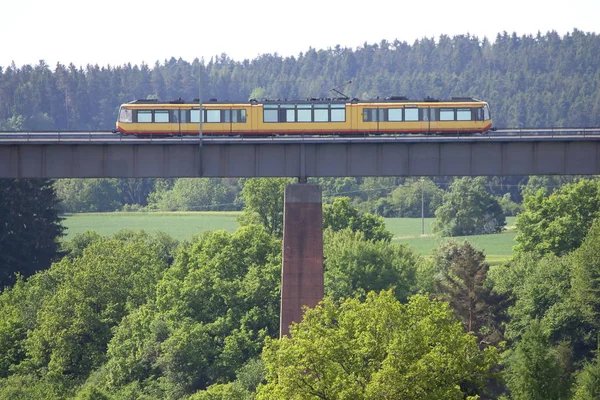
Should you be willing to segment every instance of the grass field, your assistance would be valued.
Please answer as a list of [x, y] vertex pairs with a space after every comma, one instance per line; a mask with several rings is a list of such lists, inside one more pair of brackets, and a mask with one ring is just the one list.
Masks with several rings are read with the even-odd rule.
[[236, 212], [154, 212], [150, 213], [140, 212], [116, 212], [114, 213], [90, 213], [66, 215], [63, 224], [66, 228], [66, 239], [70, 239], [76, 234], [91, 230], [95, 231], [102, 235], [108, 236], [122, 229], [143, 230], [150, 232], [162, 231], [179, 240], [187, 239], [194, 235], [202, 232], [222, 229], [233, 233], [239, 227], [236, 219], [240, 213]]
[[[422, 227], [420, 218], [393, 218], [389, 219], [385, 219], [387, 229], [394, 233], [393, 243], [407, 243], [412, 249], [420, 254], [429, 255], [437, 247], [440, 242], [448, 239], [434, 235], [431, 228], [434, 222], [435, 218], [425, 218], [424, 229], [425, 235], [421, 236]], [[512, 253], [512, 247], [516, 244], [514, 239], [516, 235], [515, 222], [515, 217], [508, 217], [506, 229], [503, 233], [498, 234], [457, 237], [451, 239], [461, 242], [467, 240], [477, 249], [485, 251], [487, 263], [494, 264], [498, 264], [508, 259]]]
[[[180, 240], [189, 238], [204, 231], [223, 229], [233, 233], [238, 227], [237, 219], [239, 212], [155, 212], [151, 213], [133, 212], [124, 213], [93, 213], [66, 215], [63, 223], [66, 228], [66, 240], [70, 239], [76, 234], [91, 230], [95, 231], [102, 235], [111, 235], [121, 229], [144, 230], [149, 232], [162, 231]], [[392, 241], [396, 243], [406, 243], [415, 251], [420, 254], [429, 255], [436, 246], [444, 239], [432, 234], [431, 229], [434, 219], [429, 217], [424, 220], [425, 235], [421, 236], [421, 218], [385, 218], [386, 227], [394, 234]], [[504, 233], [492, 235], [484, 235], [453, 238], [458, 241], [469, 240], [476, 249], [485, 251], [488, 263], [495, 264], [505, 261], [512, 253], [512, 248], [515, 244], [514, 217], [508, 217], [507, 222], [507, 229]]]

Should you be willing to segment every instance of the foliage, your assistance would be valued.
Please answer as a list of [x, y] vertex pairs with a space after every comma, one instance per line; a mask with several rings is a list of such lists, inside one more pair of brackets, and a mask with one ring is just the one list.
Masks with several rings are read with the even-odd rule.
[[469, 35], [441, 36], [437, 39], [423, 38], [409, 44], [398, 40], [363, 45], [354, 49], [338, 46], [326, 49], [311, 49], [294, 56], [285, 57], [275, 54], [264, 54], [252, 60], [234, 61], [225, 54], [213, 57], [206, 61], [171, 58], [149, 65], [82, 66], [58, 64], [52, 68], [42, 60], [37, 65], [9, 66], [0, 70], [0, 128], [12, 130], [56, 129], [60, 131], [73, 130], [107, 130], [113, 128], [118, 104], [151, 96], [166, 100], [180, 98], [192, 100], [198, 96], [197, 71], [202, 70], [203, 91], [205, 99], [212, 98], [246, 101], [250, 98], [282, 98], [331, 97], [330, 89], [348, 80], [354, 82], [344, 90], [350, 97], [373, 98], [377, 96], [405, 95], [416, 100], [429, 96], [440, 98], [461, 95], [482, 98], [490, 102], [496, 127], [599, 126], [598, 112], [600, 79], [597, 73], [597, 55], [600, 51], [600, 38], [597, 34], [574, 30], [562, 36], [553, 31], [544, 34], [520, 36], [505, 32], [490, 40]]
[[370, 292], [364, 302], [354, 299], [348, 299], [339, 305], [327, 298], [315, 309], [307, 310], [301, 323], [291, 326], [291, 337], [268, 341], [263, 353], [267, 375], [267, 383], [258, 387], [257, 399], [372, 399], [391, 398], [414, 399], [463, 399], [467, 395], [483, 394], [486, 381], [490, 376], [490, 367], [496, 363], [496, 351], [492, 346], [481, 353], [473, 336], [463, 332], [461, 324], [454, 319], [452, 312], [445, 303], [430, 300], [425, 296], [413, 296], [406, 305], [399, 303], [390, 291], [377, 294]]
[[309, 178], [309, 183], [317, 184], [321, 187], [323, 194], [323, 202], [328, 203], [340, 196], [355, 198], [359, 196], [361, 192], [357, 178], [351, 177], [345, 177], [341, 178]]
[[118, 179], [60, 179], [55, 182], [55, 187], [57, 195], [61, 202], [61, 207], [63, 212], [71, 213], [90, 212], [98, 212], [115, 211], [121, 208], [124, 204], [121, 195], [119, 194]]
[[269, 233], [278, 237], [282, 237], [283, 231], [284, 193], [285, 187], [294, 181], [286, 178], [257, 178], [248, 180], [243, 183], [242, 195], [244, 199], [245, 205], [242, 215], [239, 220], [241, 225], [245, 225], [257, 223], [263, 226]]
[[341, 197], [335, 199], [332, 204], [325, 204], [323, 207], [323, 225], [324, 229], [330, 229], [335, 232], [348, 228], [355, 232], [362, 232], [366, 240], [385, 241], [390, 241], [392, 237], [392, 233], [386, 230], [383, 218], [370, 213], [360, 214], [358, 210], [351, 206], [349, 197]]
[[515, 352], [506, 360], [507, 372], [507, 384], [513, 399], [518, 400], [557, 400], [567, 398], [569, 384], [563, 379], [561, 369], [556, 356], [550, 347], [547, 336], [543, 333], [540, 321], [533, 321], [517, 346]]
[[541, 189], [543, 189], [546, 196], [550, 195], [566, 184], [576, 182], [577, 178], [572, 176], [538, 175], [534, 176], [529, 176], [526, 183], [520, 185], [522, 198], [523, 197], [534, 195]]
[[237, 377], [235, 381], [224, 384], [215, 384], [210, 386], [204, 391], [197, 392], [188, 399], [192, 400], [254, 400], [257, 386], [264, 380], [264, 362], [260, 359], [251, 359], [236, 373]]
[[117, 186], [121, 197], [123, 205], [138, 205], [142, 207], [147, 205], [148, 197], [155, 187], [155, 179], [151, 178], [138, 178], [134, 179], [117, 179]]
[[176, 180], [171, 188], [167, 190], [157, 190], [150, 198], [148, 204], [149, 209], [163, 210], [172, 211], [176, 210], [183, 211], [189, 211], [224, 210], [233, 208], [234, 194], [235, 188], [227, 186], [228, 181], [214, 178], [181, 178]]
[[572, 260], [572, 296], [575, 302], [588, 322], [593, 325], [596, 331], [600, 333], [600, 218], [596, 218], [586, 236], [581, 246], [574, 252]]
[[600, 181], [585, 179], [575, 183], [567, 184], [549, 196], [541, 189], [531, 196], [525, 196], [523, 204], [524, 211], [518, 215], [516, 222], [518, 233], [516, 238], [517, 244], [514, 251], [521, 252], [533, 252], [539, 255], [550, 253], [558, 255], [563, 255], [577, 248], [582, 242], [594, 219], [600, 216]]
[[82, 257], [85, 249], [95, 242], [102, 240], [102, 236], [95, 231], [89, 231], [77, 234], [70, 240], [64, 240], [61, 244], [61, 250], [64, 254], [64, 255], [72, 260], [79, 257]]
[[[244, 378], [244, 368], [261, 353], [265, 337], [278, 334], [280, 243], [261, 229], [248, 226], [233, 235], [221, 233], [205, 234], [174, 253], [176, 244], [163, 235], [145, 239], [126, 231], [110, 239], [87, 233], [63, 245], [68, 257], [50, 267], [60, 234], [53, 196], [30, 194], [50, 183], [3, 182], [0, 194], [0, 223], [22, 208], [29, 221], [10, 225], [27, 229], [10, 237], [12, 230], [0, 230], [0, 271], [13, 282], [14, 269], [24, 274], [0, 294], [0, 398], [136, 399], [250, 396], [262, 376], [258, 367]], [[198, 94], [193, 72], [202, 69], [206, 97], [224, 99], [329, 97], [328, 89], [352, 78], [354, 83], [345, 90], [351, 97], [367, 98], [402, 94], [410, 98], [472, 96], [490, 101], [496, 127], [599, 126], [600, 117], [599, 35], [575, 30], [560, 37], [556, 32], [524, 36], [504, 32], [491, 41], [467, 35], [418, 40], [411, 44], [395, 40], [349, 48], [312, 49], [293, 57], [265, 55], [238, 63], [223, 55], [193, 62], [172, 58], [153, 65], [87, 66], [38, 64], [0, 68], [0, 130], [107, 130], [113, 127], [118, 105], [137, 98], [192, 99]], [[493, 212], [514, 213], [520, 184], [527, 204], [519, 222], [519, 252], [508, 265], [491, 267], [487, 275], [495, 291], [509, 299], [490, 311], [496, 320], [506, 318], [506, 336], [512, 348], [505, 358], [512, 398], [565, 398], [570, 374], [583, 365], [572, 393], [575, 399], [597, 398], [598, 358], [591, 359], [599, 333], [598, 266], [598, 192], [591, 182], [565, 185], [572, 177], [515, 177], [491, 188], [497, 180], [487, 179]], [[331, 398], [407, 398], [411, 396], [449, 398], [483, 393], [494, 350], [479, 351], [472, 335], [464, 334], [447, 305], [418, 296], [402, 306], [388, 292], [386, 301], [349, 299], [338, 308], [331, 299], [292, 331], [292, 338], [271, 342], [265, 353], [269, 381], [260, 389], [262, 397], [311, 398], [288, 383], [312, 384]], [[375, 238], [378, 221], [372, 218], [370, 226], [338, 225], [339, 232], [326, 235], [331, 294], [348, 297], [371, 287], [394, 288], [396, 298], [404, 298], [449, 270], [454, 278], [445, 296], [472, 299], [465, 289], [482, 290], [484, 264], [475, 251], [452, 267], [416, 262], [406, 248], [365, 240], [362, 234], [345, 231], [347, 227]], [[160, 202], [179, 207], [229, 206], [238, 187], [234, 181], [194, 186], [174, 179], [56, 181], [65, 211], [136, 209]], [[420, 216], [420, 185], [402, 178], [321, 179], [326, 204], [332, 195], [350, 196], [356, 209], [389, 216], [405, 212]], [[257, 185], [243, 223], [259, 222], [275, 235], [280, 235], [284, 185]], [[480, 212], [468, 202], [471, 186], [447, 194], [459, 208], [439, 207], [450, 219], [464, 211], [464, 221], [485, 232], [502, 226], [471, 221]], [[36, 205], [43, 196], [52, 210], [54, 226], [39, 227], [31, 222], [42, 214]], [[194, 204], [183, 202], [180, 193], [198, 194]], [[459, 264], [472, 273], [457, 280]], [[432, 187], [430, 213], [438, 192]], [[174, 266], [162, 274], [175, 257]]]
[[61, 236], [64, 228], [60, 225], [61, 219], [57, 212], [58, 200], [52, 187], [51, 181], [43, 179], [13, 180], [0, 179], [0, 289], [15, 282], [15, 274], [18, 273], [26, 277], [31, 275], [37, 271], [49, 268], [52, 261], [59, 256], [58, 250], [59, 246], [57, 239]]
[[46, 370], [48, 375], [54, 379], [65, 376], [74, 378], [84, 375], [103, 362], [105, 348], [111, 336], [111, 329], [118, 324], [129, 308], [134, 308], [144, 303], [154, 295], [153, 287], [166, 267], [166, 262], [160, 260], [156, 250], [139, 241], [129, 241], [123, 242], [117, 239], [105, 239], [93, 244], [84, 251], [83, 257], [72, 260], [64, 259], [54, 267], [61, 276], [61, 280], [55, 289], [55, 293], [46, 300], [38, 312], [35, 329], [27, 336], [25, 347], [27, 357], [20, 367], [23, 371], [34, 371]]
[[413, 179], [406, 182], [392, 191], [390, 201], [393, 208], [397, 213], [393, 216], [402, 217], [415, 218], [423, 216], [430, 217], [434, 216], [437, 209], [442, 203], [444, 191], [438, 187], [434, 182], [428, 179]]
[[436, 211], [436, 222], [433, 229], [445, 236], [462, 236], [495, 233], [502, 231], [506, 223], [505, 217], [499, 204], [485, 189], [485, 181], [483, 177], [471, 178], [465, 177], [454, 180], [449, 189], [444, 195], [443, 204]]
[[567, 340], [576, 341], [584, 338], [583, 332], [589, 328], [584, 322], [580, 312], [570, 300], [571, 278], [569, 261], [550, 255], [540, 260], [530, 257], [523, 257], [513, 260], [509, 265], [493, 268], [489, 275], [495, 291], [508, 297], [512, 300], [512, 304], [507, 311], [511, 321], [506, 324], [505, 335], [510, 340], [518, 341], [533, 321], [539, 320], [545, 332], [554, 340]]
[[513, 201], [511, 199], [510, 193], [506, 193], [500, 197], [496, 198], [501, 208], [504, 215], [507, 216], [516, 216], [521, 212], [522, 208], [520, 204]]
[[553, 346], [557, 346], [563, 342], [569, 344], [575, 365], [588, 358], [593, 350], [597, 348], [597, 341], [600, 330], [598, 315], [599, 294], [596, 288], [598, 264], [598, 253], [600, 246], [598, 222], [594, 222], [581, 247], [566, 256], [558, 257], [550, 253], [540, 259], [536, 254], [522, 254], [512, 260], [509, 265], [493, 267], [489, 275], [495, 291], [508, 297], [511, 302], [507, 312], [510, 319], [506, 324], [505, 336], [511, 341], [519, 342], [533, 321], [538, 321], [543, 332]]
[[[259, 226], [245, 226], [233, 234], [220, 231], [206, 233], [181, 248], [173, 265], [156, 287], [156, 302], [144, 305], [126, 317], [116, 330], [108, 346], [106, 372], [102, 380], [107, 390], [114, 391], [133, 385], [144, 393], [157, 384], [165, 397], [178, 397], [231, 381], [237, 372], [240, 382], [244, 381], [241, 371], [247, 361], [259, 355], [265, 338], [277, 335], [279, 327], [279, 291], [281, 260], [281, 243]], [[229, 386], [216, 386], [200, 396], [230, 390]], [[250, 388], [251, 384], [241, 385]]]
[[392, 244], [386, 241], [379, 241], [367, 240], [363, 233], [345, 229], [337, 232], [327, 231], [324, 238], [324, 274], [325, 294], [335, 299], [345, 298], [358, 296], [363, 297], [369, 292], [391, 289], [397, 298], [402, 301], [415, 292], [416, 280], [416, 268], [420, 261], [418, 256], [405, 245]]
[[[5, 377], [6, 390], [17, 390], [25, 398], [36, 398], [39, 389], [45, 393], [38, 398], [57, 398], [47, 393], [58, 393], [63, 396], [72, 391], [93, 370], [101, 366], [106, 359], [106, 347], [112, 336], [112, 330], [128, 312], [153, 298], [155, 285], [167, 266], [168, 250], [151, 236], [141, 233], [124, 233], [113, 238], [97, 238], [86, 247], [80, 256], [63, 259], [44, 272], [36, 274], [27, 281], [20, 280], [14, 287], [0, 295], [0, 314], [4, 317], [0, 326], [0, 345], [2, 352], [0, 359], [0, 377]], [[34, 381], [30, 388], [19, 388], [18, 382], [26, 378]], [[88, 388], [88, 394], [99, 393], [92, 388]]]
[[492, 314], [493, 304], [499, 300], [492, 297], [491, 289], [486, 284], [487, 274], [489, 266], [485, 261], [484, 253], [475, 249], [467, 240], [461, 244], [451, 241], [439, 247], [434, 254], [434, 263], [439, 271], [435, 281], [436, 285], [436, 292], [440, 294], [441, 299], [448, 301], [467, 332], [473, 332], [481, 340], [487, 343], [491, 341], [498, 342], [501, 337], [498, 326], [494, 323]]
[[595, 358], [592, 362], [586, 364], [578, 375], [574, 389], [574, 394], [572, 398], [574, 400], [592, 400], [600, 398], [600, 359], [597, 354]]

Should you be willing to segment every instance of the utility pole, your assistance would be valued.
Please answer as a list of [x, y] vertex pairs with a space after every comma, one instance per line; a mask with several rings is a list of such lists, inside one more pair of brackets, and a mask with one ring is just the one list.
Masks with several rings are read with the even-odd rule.
[[202, 63], [199, 58], [199, 73], [198, 77], [199, 91], [199, 146], [199, 176], [202, 177], [203, 175], [203, 158], [202, 154], [203, 134], [203, 121], [202, 88], [202, 81], [201, 77], [202, 73]]
[[425, 233], [424, 228], [424, 178], [419, 179], [421, 180], [421, 234], [423, 237]]

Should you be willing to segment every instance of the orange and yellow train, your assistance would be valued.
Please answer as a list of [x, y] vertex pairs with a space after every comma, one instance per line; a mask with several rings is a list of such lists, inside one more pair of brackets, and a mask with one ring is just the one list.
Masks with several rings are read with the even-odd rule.
[[198, 135], [200, 127], [200, 108], [202, 112], [202, 135], [257, 136], [288, 135], [361, 135], [394, 134], [465, 134], [486, 133], [493, 128], [488, 103], [471, 98], [453, 98], [449, 100], [438, 100], [427, 98], [422, 101], [413, 101], [401, 96], [369, 101], [361, 101], [357, 99], [343, 99], [271, 100], [257, 101], [253, 99], [246, 103], [238, 102], [221, 102], [214, 100], [205, 103], [177, 101], [163, 102], [156, 100], [137, 100], [120, 106], [115, 132], [123, 135], [154, 136]]

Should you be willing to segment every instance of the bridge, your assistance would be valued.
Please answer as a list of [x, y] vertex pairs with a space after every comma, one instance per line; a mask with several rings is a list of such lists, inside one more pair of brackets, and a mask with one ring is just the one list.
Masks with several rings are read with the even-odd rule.
[[[92, 178], [113, 177], [118, 178], [167, 177], [298, 177], [302, 183], [309, 177], [500, 175], [593, 175], [600, 174], [600, 129], [593, 132], [582, 130], [560, 134], [556, 132], [500, 132], [496, 135], [444, 137], [434, 136], [325, 137], [221, 138], [184, 137], [163, 139], [145, 139], [116, 137], [106, 133], [63, 133], [0, 134], [0, 178]], [[284, 233], [282, 251], [282, 264], [280, 336], [287, 336], [291, 323], [302, 321], [303, 306], [314, 307], [324, 296], [321, 188], [317, 184], [303, 184], [287, 185], [284, 202]]]
[[504, 130], [492, 135], [472, 136], [400, 136], [334, 137], [274, 137], [270, 138], [218, 137], [133, 138], [117, 136], [109, 133], [0, 133], [0, 178], [92, 178], [111, 177], [115, 178], [174, 177], [292, 177], [443, 176], [522, 175], [600, 175], [600, 128], [573, 128], [573, 130]]

